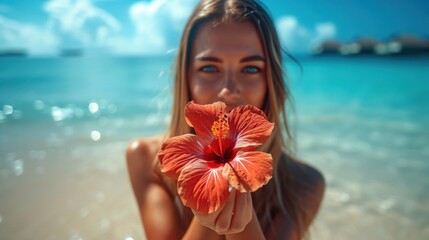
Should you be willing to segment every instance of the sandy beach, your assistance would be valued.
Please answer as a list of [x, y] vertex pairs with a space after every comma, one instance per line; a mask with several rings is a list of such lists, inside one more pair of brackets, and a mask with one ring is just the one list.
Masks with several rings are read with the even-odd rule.
[[124, 157], [124, 151], [128, 142], [124, 140], [111, 140], [103, 138], [98, 141], [91, 140], [89, 133], [86, 137], [78, 133], [68, 137], [64, 137], [64, 129], [70, 130], [70, 126], [53, 126], [49, 128], [45, 126], [19, 126], [19, 131], [33, 133], [27, 138], [23, 137], [20, 141], [16, 141], [16, 129], [12, 126], [2, 126], [2, 150], [7, 149], [6, 160], [2, 167], [0, 189], [0, 214], [1, 218], [0, 225], [1, 239], [144, 239], [143, 233], [136, 205], [129, 182]]
[[[41, 124], [37, 127], [32, 124], [3, 124], [0, 129], [2, 133], [1, 142], [5, 160], [2, 165], [0, 191], [1, 239], [145, 239], [134, 198], [128, 179], [124, 156], [126, 145], [132, 138], [131, 134], [113, 134], [121, 132], [119, 127], [116, 131], [108, 130], [116, 121], [107, 121], [102, 128], [95, 120], [81, 123]], [[311, 162], [324, 172], [328, 185], [323, 205], [317, 219], [310, 232], [313, 239], [343, 239], [349, 236], [358, 236], [367, 239], [421, 239], [429, 233], [429, 227], [416, 225], [396, 211], [390, 211], [396, 207], [407, 207], [399, 202], [410, 192], [397, 192], [403, 197], [391, 196], [392, 192], [382, 184], [370, 178], [366, 182], [371, 185], [371, 189], [365, 189], [358, 179], [353, 181], [340, 171], [345, 168], [346, 163], [341, 164], [340, 154], [329, 153]], [[91, 129], [97, 125], [101, 136], [96, 142], [91, 136]], [[316, 159], [310, 152], [303, 155], [308, 159]], [[427, 209], [422, 203], [420, 209], [423, 215]], [[409, 209], [412, 214], [419, 209]], [[364, 177], [361, 173], [355, 176]], [[407, 213], [407, 208], [401, 212]]]

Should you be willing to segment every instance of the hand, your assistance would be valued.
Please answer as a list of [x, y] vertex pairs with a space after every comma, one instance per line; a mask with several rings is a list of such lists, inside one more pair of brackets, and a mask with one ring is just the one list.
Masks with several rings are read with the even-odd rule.
[[251, 221], [253, 213], [253, 208], [251, 194], [249, 193], [241, 193], [233, 189], [228, 199], [224, 206], [215, 212], [206, 215], [191, 209], [201, 224], [216, 231], [219, 234], [232, 234], [242, 232], [248, 223]]

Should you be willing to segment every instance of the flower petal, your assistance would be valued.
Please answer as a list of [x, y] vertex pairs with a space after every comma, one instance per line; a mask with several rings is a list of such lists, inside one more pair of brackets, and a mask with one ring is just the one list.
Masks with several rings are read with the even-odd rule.
[[208, 214], [216, 211], [225, 204], [226, 200], [230, 194], [228, 190], [228, 183], [222, 174], [223, 167], [224, 165], [209, 161], [198, 161], [186, 166], [180, 175], [178, 181], [178, 192], [184, 205], [205, 214]]
[[201, 159], [203, 155], [203, 146], [208, 144], [199, 137], [192, 134], [186, 134], [184, 135], [178, 136], [167, 139], [163, 144], [159, 153], [158, 154], [160, 165], [160, 170], [168, 176], [174, 179], [178, 178], [182, 170], [186, 165]]
[[185, 119], [189, 126], [194, 128], [197, 135], [206, 138], [212, 138], [213, 136], [211, 130], [213, 123], [218, 119], [218, 115], [222, 112], [225, 112], [226, 107], [225, 103], [221, 102], [216, 102], [212, 104], [203, 105], [197, 104], [192, 101], [187, 104], [185, 108]]
[[272, 155], [264, 152], [256, 151], [238, 151], [236, 157], [226, 165], [225, 165], [223, 174], [231, 186], [235, 188], [241, 192], [253, 192], [255, 191], [267, 183], [271, 179], [272, 175]]
[[229, 127], [230, 125], [230, 131], [235, 135], [231, 137], [236, 138], [236, 148], [241, 148], [249, 146], [258, 146], [263, 144], [271, 134], [275, 124], [269, 122], [264, 112], [253, 106], [249, 105], [244, 106], [240, 106], [232, 110], [228, 117]]

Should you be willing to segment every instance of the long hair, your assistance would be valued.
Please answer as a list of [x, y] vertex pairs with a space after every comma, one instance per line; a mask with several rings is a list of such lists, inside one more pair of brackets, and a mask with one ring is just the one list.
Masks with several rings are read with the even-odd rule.
[[[255, 199], [262, 199], [253, 203], [263, 230], [266, 232], [276, 214], [286, 214], [291, 220], [301, 239], [304, 233], [300, 214], [302, 210], [299, 199], [288, 187], [291, 181], [287, 161], [290, 161], [291, 146], [293, 142], [286, 115], [286, 103], [291, 100], [290, 92], [285, 82], [285, 72], [282, 65], [282, 51], [277, 33], [271, 17], [263, 5], [256, 0], [203, 0], [197, 6], [187, 23], [183, 32], [178, 51], [175, 66], [173, 103], [170, 128], [168, 133], [169, 137], [181, 135], [192, 132], [191, 128], [186, 124], [184, 114], [184, 107], [191, 99], [187, 74], [189, 70], [191, 50], [196, 33], [202, 24], [220, 24], [227, 21], [248, 21], [255, 25], [262, 42], [266, 58], [266, 66], [267, 92], [262, 109], [270, 121], [276, 124], [271, 136], [265, 144], [260, 147], [260, 151], [271, 153], [274, 160], [273, 173], [273, 178], [266, 186], [252, 194]], [[168, 186], [172, 186], [171, 180], [164, 178]]]

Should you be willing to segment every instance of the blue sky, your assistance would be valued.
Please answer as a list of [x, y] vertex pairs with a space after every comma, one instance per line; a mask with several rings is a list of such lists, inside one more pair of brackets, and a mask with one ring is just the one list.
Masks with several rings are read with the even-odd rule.
[[[142, 1], [122, 0], [35, 0], [29, 1], [1, 0], [0, 5], [0, 50], [10, 48], [23, 48], [35, 55], [56, 54], [62, 48], [83, 48], [87, 53], [126, 54], [163, 54], [176, 48], [184, 23], [198, 0], [146, 0]], [[305, 53], [322, 41], [329, 39], [335, 39], [346, 42], [362, 37], [371, 37], [384, 42], [396, 34], [414, 35], [429, 38], [429, 0], [361, 0], [357, 1], [347, 0], [265, 0], [264, 2], [273, 16], [283, 45], [292, 53]]]

